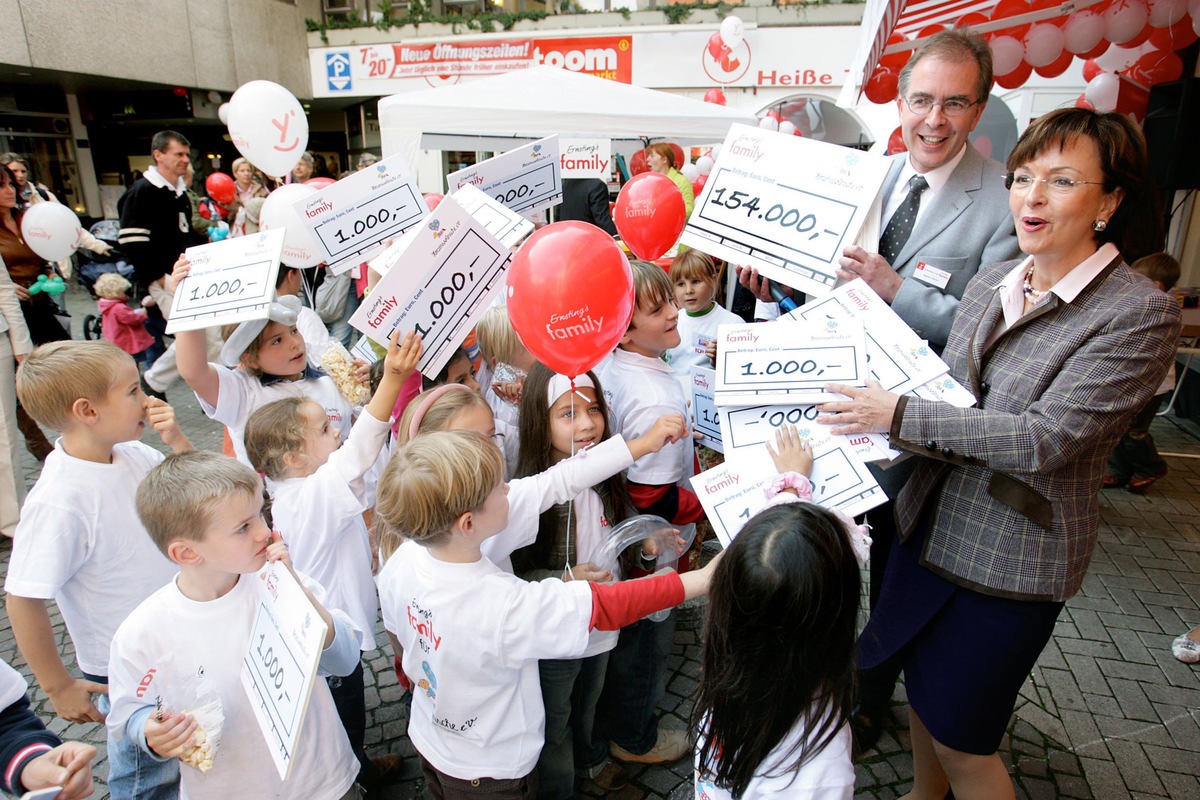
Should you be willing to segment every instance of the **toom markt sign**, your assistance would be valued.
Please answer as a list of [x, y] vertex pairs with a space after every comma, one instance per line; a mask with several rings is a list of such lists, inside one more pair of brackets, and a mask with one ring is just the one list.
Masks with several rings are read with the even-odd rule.
[[605, 36], [498, 40], [401, 43], [310, 50], [310, 62], [314, 70], [314, 96], [321, 97], [349, 95], [382, 95], [456, 83], [464, 76], [487, 76], [542, 65], [582, 72], [625, 83], [632, 81], [632, 36]]

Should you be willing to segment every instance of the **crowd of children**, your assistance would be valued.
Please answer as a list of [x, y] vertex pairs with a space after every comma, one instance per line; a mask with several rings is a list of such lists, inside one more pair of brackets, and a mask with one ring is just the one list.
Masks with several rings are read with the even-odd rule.
[[[398, 777], [399, 758], [366, 756], [363, 655], [376, 651], [375, 625], [381, 614], [402, 682], [413, 689], [408, 731], [432, 796], [574, 797], [581, 779], [613, 792], [628, 782], [622, 764], [695, 759], [697, 795], [744, 797], [803, 787], [804, 796], [852, 797], [854, 779], [847, 728], [859, 587], [853, 524], [810, 503], [811, 449], [786, 426], [766, 449], [780, 471], [771, 507], [751, 520], [727, 552], [700, 566], [698, 540], [688, 552], [664, 554], [659, 538], [637, 542], [614, 564], [597, 562], [618, 524], [637, 514], [654, 514], [675, 528], [680, 552], [705, 513], [688, 483], [696, 470], [684, 379], [691, 367], [712, 363], [718, 324], [736, 319], [717, 302], [721, 272], [710, 257], [688, 250], [669, 269], [634, 261], [635, 312], [616, 350], [593, 371], [569, 379], [532, 360], [500, 305], [489, 310], [477, 328], [482, 383], [463, 348], [412, 397], [422, 340], [398, 331], [373, 369], [370, 399], [357, 412], [312, 355], [319, 332], [309, 333], [291, 269], [282, 271], [268, 318], [226, 328], [219, 364], [208, 361], [204, 330], [176, 335], [177, 365], [207, 415], [227, 426], [235, 458], [192, 450], [165, 402], [144, 396], [131, 350], [103, 342], [58, 342], [31, 353], [17, 375], [20, 401], [38, 421], [62, 434], [24, 508], [5, 587], [17, 644], [58, 715], [71, 722], [107, 721], [109, 790], [112, 798], [239, 797], [355, 798]], [[281, 781], [239, 675], [257, 604], [256, 574], [270, 561], [293, 572], [328, 630], [289, 777]], [[6, 788], [65, 785], [61, 799], [87, 796], [92, 750], [56, 740], [30, 720], [22, 683], [0, 680], [0, 713], [21, 720], [30, 743], [17, 753], [0, 730]], [[667, 725], [657, 715], [676, 615], [658, 613], [712, 589], [695, 716], [689, 729]], [[45, 606], [57, 600], [76, 651], [77, 675], [62, 661]], [[148, 424], [176, 454], [167, 456], [139, 441]], [[220, 708], [219, 747], [203, 722], [210, 702]], [[662, 554], [677, 560], [676, 570], [655, 570]], [[171, 281], [186, 280], [189, 264], [181, 258]]]

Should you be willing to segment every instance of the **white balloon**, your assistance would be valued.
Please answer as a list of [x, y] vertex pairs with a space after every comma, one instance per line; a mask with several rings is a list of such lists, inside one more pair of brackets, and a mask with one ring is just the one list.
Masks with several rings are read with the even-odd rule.
[[277, 177], [288, 174], [306, 150], [308, 137], [308, 120], [300, 103], [287, 89], [270, 81], [256, 80], [242, 85], [231, 98], [227, 115], [230, 136], [238, 151], [254, 165], [268, 175]]
[[1089, 82], [1084, 93], [1085, 97], [1092, 105], [1097, 112], [1110, 112], [1114, 110], [1117, 102], [1120, 82], [1118, 76], [1113, 73], [1106, 72], [1098, 75]]
[[301, 268], [313, 267], [322, 262], [320, 250], [305, 226], [303, 216], [293, 208], [296, 203], [317, 193], [318, 189], [302, 184], [286, 184], [273, 191], [265, 200], [260, 211], [260, 230], [284, 228], [285, 234], [281, 260], [287, 266]]
[[1115, 46], [1111, 47], [1102, 55], [1094, 59], [1099, 67], [1106, 72], [1120, 72], [1131, 66], [1145, 53], [1154, 50], [1153, 46], [1148, 42], [1136, 48], [1128, 48]]
[[1020, 67], [1024, 54], [1024, 48], [1021, 42], [1011, 36], [998, 36], [990, 42], [993, 59], [993, 71], [996, 76], [1004, 76], [1010, 74]]
[[739, 17], [731, 15], [725, 18], [720, 25], [720, 36], [723, 43], [728, 47], [732, 49], [737, 48], [742, 42], [744, 38], [744, 23]]
[[1149, 12], [1144, 0], [1118, 0], [1104, 12], [1106, 28], [1106, 37], [1112, 44], [1120, 44], [1132, 40], [1141, 32], [1148, 22]]
[[1150, 0], [1149, 7], [1149, 25], [1158, 28], [1168, 27], [1180, 21], [1188, 11], [1188, 0]]
[[1101, 15], [1091, 10], [1084, 10], [1071, 15], [1067, 20], [1063, 28], [1064, 40], [1064, 48], [1076, 55], [1089, 52], [1095, 48], [1104, 37], [1105, 29], [1105, 21]]
[[758, 121], [758, 127], [765, 130], [776, 131], [779, 129], [779, 124], [777, 120], [772, 117], [764, 117]]
[[225, 125], [228, 126], [229, 121], [228, 116], [230, 105], [228, 102], [219, 104], [217, 115], [220, 122]]
[[44, 202], [34, 205], [25, 212], [21, 222], [21, 234], [29, 248], [40, 257], [48, 261], [59, 261], [67, 258], [76, 251], [82, 231], [78, 218], [68, 207], [56, 202]]
[[719, 144], [714, 146], [711, 150], [711, 157], [714, 161], [719, 158], [724, 146]]
[[1064, 44], [1064, 36], [1062, 31], [1058, 26], [1048, 23], [1040, 23], [1032, 26], [1024, 38], [1024, 60], [1033, 67], [1042, 67], [1051, 64], [1061, 56]]
[[794, 135], [797, 130], [796, 125], [788, 120], [785, 120], [779, 123], [778, 128], [778, 132], [788, 135]]
[[695, 166], [700, 175], [709, 175], [713, 168], [715, 162], [710, 156], [702, 156], [696, 160]]
[[681, 174], [691, 183], [693, 183], [701, 176], [698, 168], [695, 164], [689, 163], [682, 166], [680, 170]]

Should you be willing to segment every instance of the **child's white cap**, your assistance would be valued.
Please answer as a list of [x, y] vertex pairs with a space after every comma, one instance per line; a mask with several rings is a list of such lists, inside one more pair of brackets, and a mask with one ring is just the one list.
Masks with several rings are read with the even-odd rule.
[[293, 295], [276, 298], [270, 305], [268, 317], [264, 319], [250, 320], [240, 323], [233, 333], [229, 336], [221, 350], [221, 360], [224, 365], [231, 368], [238, 366], [241, 356], [262, 332], [270, 321], [290, 326], [296, 323], [301, 305], [301, 299]]

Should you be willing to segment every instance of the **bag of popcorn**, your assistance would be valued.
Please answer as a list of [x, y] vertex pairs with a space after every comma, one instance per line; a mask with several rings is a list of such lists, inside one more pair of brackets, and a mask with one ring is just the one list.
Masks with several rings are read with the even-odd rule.
[[328, 349], [321, 355], [320, 362], [323, 369], [333, 380], [342, 396], [355, 407], [366, 404], [371, 397], [369, 382], [359, 381], [354, 375], [354, 360], [348, 350], [338, 342], [333, 341]]

